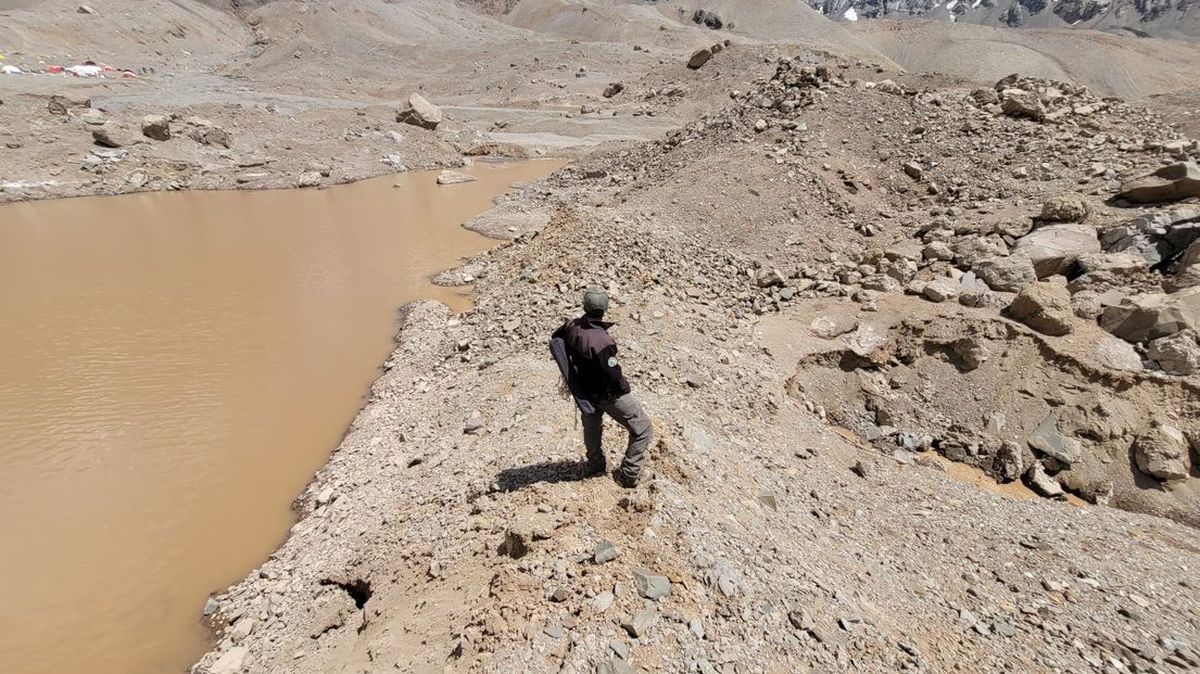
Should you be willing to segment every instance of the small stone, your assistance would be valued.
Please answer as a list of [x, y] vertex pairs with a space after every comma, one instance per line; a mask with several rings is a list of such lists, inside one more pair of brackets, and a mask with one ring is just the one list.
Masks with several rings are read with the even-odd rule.
[[484, 429], [484, 424], [480, 411], [474, 411], [465, 422], [464, 427], [464, 434], [477, 434]]
[[438, 185], [451, 185], [472, 182], [476, 180], [474, 176], [450, 170], [444, 170], [439, 175], [436, 181]]
[[162, 115], [149, 115], [142, 118], [142, 133], [147, 137], [159, 141], [166, 141], [171, 139], [170, 118]]
[[1039, 219], [1046, 222], [1081, 222], [1087, 218], [1089, 211], [1086, 201], [1077, 194], [1064, 194], [1052, 198], [1044, 203]]
[[594, 553], [594, 561], [598, 564], [602, 564], [616, 559], [620, 554], [619, 549], [612, 543], [608, 541], [601, 541], [596, 547]]
[[665, 576], [657, 575], [648, 570], [641, 568], [635, 568], [633, 571], [635, 587], [640, 595], [648, 599], [655, 600], [669, 595], [671, 591], [671, 583]]
[[308, 171], [301, 173], [297, 180], [297, 187], [303, 188], [320, 186], [322, 177], [320, 173], [316, 171]]
[[568, 590], [562, 587], [558, 587], [551, 592], [547, 597], [550, 601], [558, 603], [565, 601], [570, 598], [571, 594]]
[[253, 631], [258, 620], [249, 616], [245, 616], [241, 618], [230, 628], [229, 633], [230, 638], [234, 644], [238, 644], [245, 640]]
[[904, 173], [914, 180], [921, 181], [924, 176], [924, 170], [922, 166], [915, 162], [907, 162], [902, 166]]
[[659, 615], [656, 609], [650, 607], [639, 612], [627, 621], [622, 623], [621, 626], [631, 637], [638, 638], [645, 637], [658, 621]]
[[613, 592], [609, 591], [604, 591], [594, 597], [591, 601], [591, 605], [592, 609], [598, 612], [603, 612], [607, 610], [611, 607], [615, 600], [615, 596]]
[[249, 655], [249, 649], [244, 646], [236, 646], [223, 653], [208, 669], [208, 674], [240, 674], [241, 671]]

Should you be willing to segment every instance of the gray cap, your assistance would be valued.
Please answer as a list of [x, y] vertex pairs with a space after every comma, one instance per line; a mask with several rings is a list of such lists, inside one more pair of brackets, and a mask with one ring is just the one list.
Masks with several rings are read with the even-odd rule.
[[584, 312], [589, 314], [596, 311], [607, 312], [609, 304], [609, 298], [607, 293], [601, 288], [593, 286], [586, 289], [583, 295], [582, 303]]

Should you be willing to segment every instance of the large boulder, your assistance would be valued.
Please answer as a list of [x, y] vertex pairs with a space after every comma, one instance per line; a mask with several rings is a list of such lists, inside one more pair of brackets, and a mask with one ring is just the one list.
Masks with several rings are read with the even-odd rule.
[[1004, 257], [992, 257], [978, 261], [972, 267], [972, 271], [993, 290], [1004, 292], [1018, 292], [1038, 281], [1035, 268], [1030, 258], [1023, 255], [1013, 255]]
[[1100, 252], [1101, 248], [1095, 228], [1089, 225], [1067, 223], [1052, 225], [1039, 228], [1017, 240], [1012, 251], [1013, 255], [1023, 255], [1031, 260], [1039, 278], [1044, 278], [1057, 274], [1069, 275], [1081, 255]]
[[1046, 201], [1043, 205], [1039, 220], [1047, 222], [1080, 222], [1086, 219], [1089, 213], [1087, 202], [1080, 196], [1076, 194], [1062, 194], [1054, 197]]
[[1197, 333], [1190, 329], [1186, 329], [1167, 336], [1148, 342], [1146, 354], [1148, 359], [1156, 364], [1165, 373], [1184, 376], [1200, 372], [1200, 341], [1197, 337]]
[[1004, 114], [1013, 117], [1021, 117], [1041, 121], [1045, 118], [1046, 111], [1037, 93], [1013, 88], [1000, 91], [1001, 109]]
[[1190, 197], [1200, 197], [1200, 166], [1193, 162], [1181, 162], [1163, 167], [1151, 173], [1133, 178], [1123, 183], [1116, 197], [1134, 203], [1153, 203], [1177, 201]]
[[413, 93], [409, 98], [406, 106], [397, 111], [396, 118], [397, 122], [408, 124], [431, 130], [436, 129], [443, 120], [443, 116], [439, 107], [431, 103], [419, 94]]
[[1100, 324], [1107, 331], [1127, 341], [1137, 343], [1168, 336], [1185, 329], [1200, 330], [1200, 286], [1171, 294], [1155, 293], [1127, 297], [1119, 304], [1106, 307], [1100, 317]]
[[1179, 429], [1171, 425], [1155, 422], [1147, 432], [1138, 437], [1134, 446], [1134, 457], [1139, 470], [1162, 481], [1180, 480], [1188, 477], [1189, 473], [1188, 459], [1189, 447], [1187, 439]]
[[1042, 281], [1028, 286], [1020, 292], [1006, 310], [1008, 316], [1043, 334], [1055, 336], [1065, 335], [1071, 332], [1074, 315], [1070, 295], [1064, 286], [1050, 282]]

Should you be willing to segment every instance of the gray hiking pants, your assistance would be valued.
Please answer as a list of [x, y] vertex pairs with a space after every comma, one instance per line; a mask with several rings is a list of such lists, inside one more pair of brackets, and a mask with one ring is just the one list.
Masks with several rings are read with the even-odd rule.
[[620, 469], [621, 474], [631, 482], [636, 482], [644, 465], [646, 452], [652, 439], [652, 428], [650, 418], [636, 399], [630, 394], [625, 394], [610, 402], [594, 402], [597, 412], [591, 415], [581, 414], [588, 463], [591, 468], [599, 470], [606, 465], [605, 455], [602, 446], [603, 416], [607, 414], [628, 431], [628, 444]]

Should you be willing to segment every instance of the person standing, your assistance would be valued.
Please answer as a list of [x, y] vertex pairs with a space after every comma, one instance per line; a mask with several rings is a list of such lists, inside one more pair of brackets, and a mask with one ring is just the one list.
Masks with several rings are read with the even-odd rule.
[[602, 446], [603, 418], [606, 414], [628, 431], [628, 443], [621, 465], [614, 473], [614, 478], [622, 487], [633, 488], [638, 483], [652, 437], [652, 427], [650, 419], [637, 399], [632, 395], [630, 386], [623, 374], [618, 357], [618, 346], [608, 330], [616, 324], [602, 320], [609, 307], [609, 298], [604, 290], [592, 286], [584, 292], [582, 303], [583, 315], [567, 322], [553, 333], [552, 339], [562, 339], [569, 359], [568, 384], [576, 397], [587, 401], [591, 405], [580, 405], [589, 476], [606, 473], [607, 465]]

